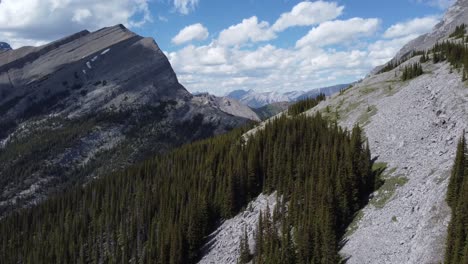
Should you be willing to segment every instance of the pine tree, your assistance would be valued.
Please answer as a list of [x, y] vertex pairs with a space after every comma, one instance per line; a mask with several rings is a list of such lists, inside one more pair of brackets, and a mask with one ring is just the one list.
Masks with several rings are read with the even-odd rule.
[[251, 254], [249, 245], [248, 241], [248, 237], [246, 228], [244, 228], [244, 232], [243, 235], [240, 239], [240, 250], [239, 248], [240, 256], [238, 262], [240, 264], [246, 264], [250, 262], [251, 258]]
[[455, 162], [453, 166], [451, 175], [448, 187], [447, 196], [447, 202], [453, 209], [456, 206], [460, 188], [464, 178], [466, 165], [465, 160], [465, 153], [466, 145], [464, 133], [460, 139], [458, 144], [456, 153]]

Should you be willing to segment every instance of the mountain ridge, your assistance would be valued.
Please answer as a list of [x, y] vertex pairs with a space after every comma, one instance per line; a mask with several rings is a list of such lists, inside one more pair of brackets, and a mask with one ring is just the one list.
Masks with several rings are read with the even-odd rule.
[[273, 91], [274, 92], [256, 92], [253, 90], [248, 91], [239, 89], [240, 90], [235, 90], [225, 95], [227, 97], [238, 100], [240, 102], [252, 108], [259, 108], [273, 103], [286, 102], [293, 102], [304, 99], [317, 96], [318, 94], [323, 93], [328, 96], [329, 96], [349, 86], [351, 84], [339, 84], [333, 86], [318, 88], [306, 91], [296, 91], [286, 92], [282, 93]]
[[36, 204], [52, 193], [76, 182], [85, 182], [104, 173], [121, 169], [159, 153], [164, 153], [176, 146], [212, 135], [223, 133], [233, 128], [247, 123], [249, 119], [225, 112], [215, 105], [202, 104], [181, 85], [167, 58], [153, 39], [139, 36], [119, 24], [92, 32], [85, 30], [39, 47], [25, 47], [0, 53], [0, 164], [0, 215], [20, 207]]

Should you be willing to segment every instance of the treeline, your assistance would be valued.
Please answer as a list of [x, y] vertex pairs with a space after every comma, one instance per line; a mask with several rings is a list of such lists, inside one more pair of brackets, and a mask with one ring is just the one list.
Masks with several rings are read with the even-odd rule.
[[[252, 257], [255, 263], [308, 263], [338, 263], [342, 260], [338, 254], [339, 242], [357, 210], [365, 204], [367, 196], [376, 186], [371, 169], [370, 153], [368, 147], [362, 144], [361, 131], [359, 127], [355, 127], [349, 138], [337, 136], [330, 145], [318, 145], [318, 148], [311, 148], [312, 153], [317, 153], [313, 159], [300, 157], [305, 163], [312, 162], [311, 167], [309, 171], [298, 168], [298, 174], [285, 190], [278, 193], [288, 198], [279, 200], [271, 216], [268, 209], [260, 216], [256, 236], [256, 249]], [[333, 148], [331, 152], [327, 147]]]
[[432, 50], [433, 54], [433, 62], [438, 63], [443, 61], [447, 61], [456, 69], [462, 69], [463, 73], [462, 81], [466, 81], [468, 77], [468, 47], [464, 44], [460, 43], [456, 43], [445, 41], [442, 43], [437, 43]]
[[421, 55], [425, 56], [427, 54], [423, 51], [412, 51], [408, 53], [399, 60], [392, 60], [385, 65], [377, 74], [379, 74], [390, 71], [396, 68], [409, 59], [414, 57], [417, 56]]
[[423, 74], [424, 73], [422, 67], [420, 63], [415, 63], [407, 65], [403, 68], [402, 80], [404, 81], [412, 79]]
[[298, 115], [316, 106], [321, 101], [325, 100], [326, 98], [325, 94], [321, 93], [315, 97], [311, 98], [307, 98], [299, 101], [293, 104], [288, 107], [288, 114], [294, 116]]
[[458, 143], [456, 155], [448, 187], [447, 198], [447, 202], [452, 210], [452, 218], [449, 225], [445, 257], [445, 264], [459, 264], [468, 263], [468, 161], [466, 151], [466, 143], [464, 134]]
[[465, 36], [466, 30], [466, 25], [464, 24], [462, 24], [458, 26], [457, 25], [454, 31], [449, 36], [449, 37], [458, 39], [459, 38], [463, 38]]
[[[288, 250], [292, 263], [335, 263], [338, 259], [338, 241], [356, 211], [364, 205], [374, 186], [369, 149], [361, 137], [361, 130], [356, 126], [351, 133], [329, 123], [318, 114], [312, 117], [298, 116], [291, 118], [278, 118], [244, 142], [241, 135], [246, 131], [238, 129], [228, 134], [182, 147], [164, 156], [159, 156], [124, 171], [101, 178], [83, 187], [77, 187], [48, 200], [36, 207], [13, 214], [0, 222], [0, 258], [3, 263], [194, 263], [200, 258], [200, 247], [222, 218], [230, 218], [239, 212], [246, 204], [260, 193], [276, 190], [289, 202], [288, 214], [277, 214], [286, 219], [279, 222], [285, 224], [283, 242], [272, 244], [271, 239], [265, 236], [256, 255], [260, 263], [274, 263], [275, 249]], [[265, 222], [265, 232], [269, 230]], [[293, 247], [293, 252], [285, 247]]]

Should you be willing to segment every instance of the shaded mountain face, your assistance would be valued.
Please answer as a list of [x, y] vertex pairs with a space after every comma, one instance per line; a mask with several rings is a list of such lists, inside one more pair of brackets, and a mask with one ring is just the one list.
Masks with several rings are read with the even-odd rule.
[[12, 49], [10, 45], [9, 44], [4, 42], [0, 42], [0, 52], [2, 52], [7, 51]]
[[226, 97], [232, 98], [237, 100], [246, 105], [252, 108], [260, 108], [267, 105], [280, 102], [293, 102], [311, 97], [316, 97], [319, 93], [323, 93], [328, 96], [329, 96], [349, 86], [349, 84], [342, 84], [328, 87], [314, 89], [309, 91], [295, 91], [282, 93], [276, 92], [266, 92], [258, 93], [252, 90], [247, 91], [243, 90], [237, 90], [233, 91], [226, 95]]
[[290, 102], [277, 102], [275, 103], [269, 104], [262, 107], [253, 109], [257, 115], [258, 115], [261, 120], [265, 120], [278, 114], [284, 111], [286, 111], [291, 104]]
[[124, 168], [135, 162], [166, 151], [181, 144], [223, 132], [246, 123], [247, 119], [230, 114], [210, 105], [200, 104], [179, 82], [168, 60], [153, 39], [139, 36], [119, 25], [94, 32], [83, 31], [41, 47], [25, 47], [0, 53], [0, 213], [39, 201], [50, 193], [73, 183], [82, 182], [105, 173]]

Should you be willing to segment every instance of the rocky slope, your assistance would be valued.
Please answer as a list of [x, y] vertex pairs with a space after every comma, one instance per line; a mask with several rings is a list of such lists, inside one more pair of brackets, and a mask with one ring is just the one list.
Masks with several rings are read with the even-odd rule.
[[316, 96], [320, 93], [323, 93], [328, 96], [340, 91], [340, 90], [349, 86], [349, 84], [341, 84], [339, 85], [331, 86], [329, 87], [319, 88], [307, 91], [297, 91], [281, 93], [279, 92], [266, 92], [258, 93], [252, 90], [247, 91], [241, 90], [237, 90], [233, 91], [225, 96], [237, 100], [240, 102], [252, 108], [259, 108], [271, 104], [281, 102], [292, 102], [303, 99]]
[[[378, 165], [387, 167], [384, 172], [385, 184], [371, 196], [369, 204], [356, 216], [343, 241], [344, 245], [341, 252], [349, 264], [377, 263], [406, 264], [416, 264], [443, 263], [447, 227], [450, 219], [450, 211], [445, 201], [448, 181], [455, 154], [457, 140], [468, 127], [468, 87], [462, 80], [460, 71], [452, 68], [447, 62], [434, 64], [430, 61], [422, 65], [425, 73], [417, 78], [407, 81], [401, 81], [402, 68], [407, 65], [418, 62], [420, 57], [416, 56], [404, 62], [401, 66], [383, 74], [373, 74], [342, 93], [333, 96], [307, 112], [310, 116], [318, 111], [333, 121], [337, 121], [343, 127], [351, 128], [357, 123], [362, 126]], [[406, 45], [396, 56], [394, 60], [400, 60], [412, 50], [428, 49], [438, 41], [447, 39], [455, 27], [463, 23], [468, 24], [468, 0], [459, 0], [449, 9], [442, 22], [437, 25], [431, 33], [422, 36]], [[255, 129], [246, 133], [246, 137], [264, 127], [260, 125]]]
[[167, 59], [153, 39], [139, 36], [120, 25], [93, 32], [84, 31], [40, 47], [25, 47], [0, 53], [0, 213], [39, 201], [50, 193], [70, 184], [83, 181], [107, 172], [120, 169], [154, 154], [164, 152], [177, 145], [223, 132], [247, 122], [246, 118], [235, 116], [209, 104], [200, 104], [179, 82]]
[[205, 252], [204, 257], [200, 260], [199, 264], [213, 264], [217, 263], [230, 264], [236, 264], [240, 254], [239, 249], [241, 236], [244, 234], [244, 230], [247, 230], [250, 249], [251, 252], [254, 252], [255, 238], [254, 229], [255, 231], [258, 225], [259, 215], [266, 212], [267, 208], [272, 212], [277, 203], [277, 197], [276, 193], [268, 195], [260, 195], [246, 207], [248, 208], [235, 217], [224, 222], [209, 236], [209, 240], [203, 249]]
[[260, 121], [260, 118], [252, 109], [236, 100], [228, 97], [218, 97], [205, 93], [195, 95], [193, 101], [201, 105], [208, 105], [212, 107], [216, 108], [224, 112], [232, 115], [246, 118], [250, 120], [256, 121]]
[[468, 106], [466, 102], [468, 92], [458, 73], [451, 73], [450, 65], [426, 63], [423, 68], [428, 73], [408, 82], [402, 82], [394, 78], [396, 70], [370, 77], [349, 90], [343, 96], [336, 96], [323, 103], [310, 113], [319, 110], [326, 114], [330, 108], [330, 118], [335, 119], [338, 112], [338, 124], [349, 128], [357, 123], [362, 124], [373, 155], [377, 158], [377, 162], [387, 163], [386, 182], [382, 188], [375, 192], [369, 204], [356, 218], [346, 238], [342, 253], [349, 258], [348, 263], [440, 263], [443, 259], [446, 230], [451, 214], [445, 202], [446, 190], [456, 147], [456, 140], [468, 126]]

